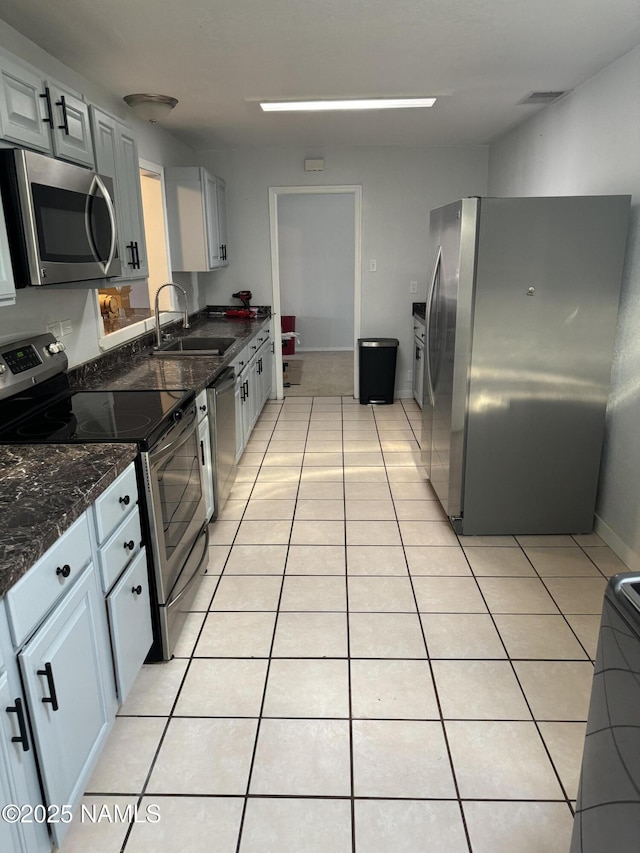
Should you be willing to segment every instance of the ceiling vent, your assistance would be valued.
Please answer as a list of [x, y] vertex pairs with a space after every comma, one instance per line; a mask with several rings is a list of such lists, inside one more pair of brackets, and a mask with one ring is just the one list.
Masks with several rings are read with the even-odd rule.
[[567, 91], [536, 91], [531, 93], [516, 104], [521, 105], [544, 105], [552, 103], [567, 94]]

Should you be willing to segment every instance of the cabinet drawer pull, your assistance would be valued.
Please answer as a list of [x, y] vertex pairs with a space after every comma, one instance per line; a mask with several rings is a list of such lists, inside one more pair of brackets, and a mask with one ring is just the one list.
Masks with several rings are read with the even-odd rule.
[[69, 564], [65, 564], [64, 566], [56, 568], [56, 575], [61, 576], [64, 578], [68, 578], [71, 572], [71, 568]]
[[27, 733], [26, 721], [22, 701], [19, 697], [15, 699], [15, 705], [6, 707], [6, 713], [16, 713], [17, 715], [18, 726], [20, 734], [11, 738], [11, 741], [15, 743], [21, 743], [24, 752], [29, 751], [29, 743]]
[[134, 540], [124, 541], [124, 546], [125, 550], [131, 550], [131, 551], [135, 548], [135, 544]]
[[139, 584], [138, 586], [133, 586], [131, 590], [132, 594], [137, 595], [141, 595], [142, 593], [142, 585]]
[[119, 502], [125, 506], [128, 506], [131, 500], [129, 495], [125, 495], [124, 497], [119, 497]]
[[52, 668], [50, 663], [45, 663], [45, 667], [44, 670], [38, 670], [36, 675], [43, 675], [46, 677], [50, 695], [51, 696], [42, 698], [42, 703], [50, 703], [53, 711], [58, 711], [59, 707], [58, 704], [53, 675]]
[[203, 467], [206, 465], [205, 456], [204, 443], [201, 439], [200, 443], [201, 455], [201, 459]]

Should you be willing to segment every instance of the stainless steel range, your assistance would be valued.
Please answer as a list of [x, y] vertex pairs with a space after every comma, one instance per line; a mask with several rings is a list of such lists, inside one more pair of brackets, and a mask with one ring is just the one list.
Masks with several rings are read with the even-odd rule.
[[139, 450], [136, 462], [142, 516], [148, 542], [149, 576], [152, 589], [154, 640], [149, 660], [170, 659], [190, 605], [196, 593], [200, 574], [208, 553], [208, 530], [199, 462], [199, 442], [194, 391], [71, 391], [66, 373], [68, 364], [63, 345], [50, 334], [43, 334], [0, 346], [0, 444], [16, 444], [120, 442], [135, 443]]

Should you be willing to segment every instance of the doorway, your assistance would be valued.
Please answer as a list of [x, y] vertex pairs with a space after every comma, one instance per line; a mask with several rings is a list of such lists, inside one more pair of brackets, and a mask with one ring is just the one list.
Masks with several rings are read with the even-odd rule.
[[[276, 340], [284, 317], [283, 329], [296, 328], [282, 338], [285, 347], [275, 346], [276, 393], [279, 400], [287, 393], [297, 396], [330, 395], [358, 394], [358, 363], [354, 356], [360, 331], [361, 255], [361, 186], [324, 186], [320, 187], [270, 187], [270, 221], [271, 237], [274, 329]], [[285, 378], [300, 383], [285, 390]], [[283, 362], [287, 362], [287, 376], [283, 378]]]

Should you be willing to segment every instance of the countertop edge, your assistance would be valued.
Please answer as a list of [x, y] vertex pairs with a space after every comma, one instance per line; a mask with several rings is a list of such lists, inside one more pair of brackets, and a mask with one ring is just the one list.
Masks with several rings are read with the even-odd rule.
[[[38, 503], [42, 502], [42, 514], [34, 523], [22, 525], [16, 524], [8, 530], [3, 530], [0, 545], [0, 599], [21, 578], [60, 537], [95, 501], [114, 480], [133, 462], [137, 455], [137, 446], [132, 444], [93, 444], [89, 445], [0, 445], [0, 453], [15, 459], [9, 459], [14, 472], [30, 478], [29, 493], [37, 496]], [[0, 501], [8, 505], [6, 490], [15, 490], [15, 507], [20, 508], [29, 498], [21, 496], [17, 480], [2, 477], [3, 471], [0, 467], [0, 496]], [[51, 466], [46, 454], [67, 455], [62, 467], [70, 468], [66, 483], [59, 482], [62, 475], [59, 467]], [[54, 494], [59, 503], [52, 508], [41, 495]], [[29, 470], [46, 464], [48, 471], [44, 474]], [[31, 503], [30, 511], [35, 516], [39, 509]], [[77, 482], [83, 473], [89, 481]], [[67, 500], [64, 496], [66, 484], [70, 493]], [[82, 463], [86, 464], [84, 471], [76, 469]], [[110, 456], [108, 467], [104, 467], [104, 461]], [[105, 469], [100, 474], [96, 467]]]

